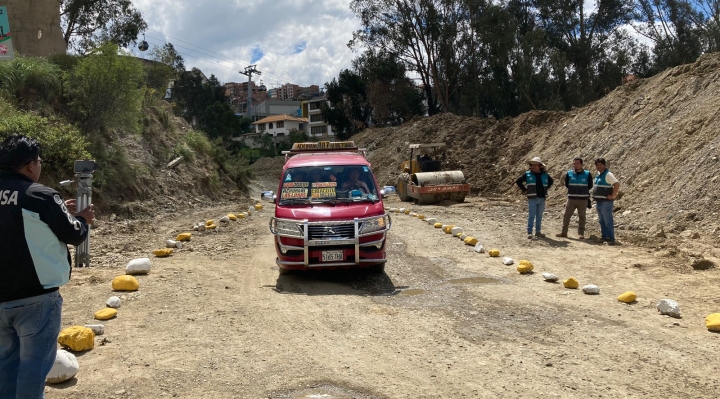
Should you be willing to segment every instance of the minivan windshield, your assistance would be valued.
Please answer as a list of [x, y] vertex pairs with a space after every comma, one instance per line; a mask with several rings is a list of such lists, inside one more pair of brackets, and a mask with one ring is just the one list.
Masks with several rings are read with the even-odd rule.
[[337, 166], [317, 166], [290, 168], [286, 170], [283, 176], [279, 196], [279, 204], [306, 203], [329, 203], [367, 201], [375, 201], [379, 199], [378, 191], [370, 167], [361, 165], [339, 165]]

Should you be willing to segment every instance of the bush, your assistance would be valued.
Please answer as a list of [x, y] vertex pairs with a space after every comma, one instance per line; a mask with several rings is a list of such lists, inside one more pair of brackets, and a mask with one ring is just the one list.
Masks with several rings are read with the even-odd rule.
[[86, 133], [105, 133], [111, 128], [119, 128], [129, 132], [139, 132], [141, 94], [140, 89], [144, 75], [141, 63], [133, 57], [118, 55], [118, 48], [116, 44], [108, 43], [101, 46], [92, 54], [80, 60], [72, 72], [66, 76], [66, 91], [70, 99], [70, 105], [75, 119]]
[[216, 139], [212, 144], [212, 152], [213, 158], [221, 170], [227, 174], [228, 176], [237, 186], [240, 190], [247, 192], [247, 188], [252, 175], [248, 160], [239, 153], [231, 151], [224, 146], [222, 139]]
[[207, 155], [211, 155], [212, 148], [212, 144], [207, 137], [203, 132], [194, 130], [190, 130], [185, 137], [185, 143], [196, 153]]
[[40, 58], [18, 56], [14, 60], [0, 62], [0, 97], [4, 98], [11, 102], [27, 108], [33, 107], [33, 102], [52, 103], [59, 97], [62, 90], [62, 71], [58, 66]]
[[72, 126], [55, 119], [50, 119], [30, 113], [16, 110], [9, 104], [0, 99], [0, 122], [0, 141], [13, 134], [22, 134], [38, 140], [42, 146], [42, 154], [45, 169], [68, 174], [73, 173], [74, 161], [80, 159], [88, 159], [92, 157], [87, 149], [88, 143], [79, 130]]

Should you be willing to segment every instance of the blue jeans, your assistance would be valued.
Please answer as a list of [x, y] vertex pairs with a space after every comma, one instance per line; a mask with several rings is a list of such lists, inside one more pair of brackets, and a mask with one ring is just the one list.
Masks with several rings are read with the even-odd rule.
[[546, 201], [545, 198], [539, 198], [530, 198], [528, 201], [529, 211], [527, 228], [528, 234], [532, 234], [533, 224], [535, 225], [535, 233], [541, 233], [541, 229], [542, 217], [545, 209], [545, 205]]
[[611, 241], [615, 241], [614, 230], [614, 226], [613, 213], [614, 201], [596, 201], [596, 207], [598, 214], [601, 231], [602, 238]]
[[58, 291], [50, 293], [23, 299], [0, 303], [0, 399], [44, 399], [45, 380], [55, 361], [57, 349], [57, 341], [61, 324], [61, 311], [63, 300]]

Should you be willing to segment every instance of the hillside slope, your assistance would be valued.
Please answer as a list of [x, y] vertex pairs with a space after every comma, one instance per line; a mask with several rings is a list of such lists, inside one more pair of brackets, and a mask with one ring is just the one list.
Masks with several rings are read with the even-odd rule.
[[[592, 159], [600, 157], [606, 158], [611, 169], [621, 181], [621, 198], [615, 203], [618, 209], [616, 222], [625, 230], [648, 232], [661, 227], [667, 232], [680, 233], [689, 229], [700, 230], [704, 239], [711, 239], [720, 233], [720, 219], [717, 208], [720, 158], [720, 53], [703, 55], [695, 63], [676, 67], [649, 79], [635, 81], [618, 88], [603, 98], [585, 107], [568, 112], [532, 112], [498, 121], [445, 114], [414, 120], [396, 128], [369, 129], [353, 138], [368, 149], [371, 162], [381, 184], [395, 184], [400, 163], [410, 155], [406, 144], [439, 141], [448, 143], [446, 170], [458, 169], [463, 170], [473, 193], [485, 196], [510, 196], [521, 199], [513, 181], [525, 171], [527, 159], [540, 155], [552, 176], [559, 179], [571, 165], [573, 157], [580, 156], [586, 160], [586, 166], [595, 174]], [[550, 205], [563, 205], [565, 189], [560, 186], [551, 190]]]

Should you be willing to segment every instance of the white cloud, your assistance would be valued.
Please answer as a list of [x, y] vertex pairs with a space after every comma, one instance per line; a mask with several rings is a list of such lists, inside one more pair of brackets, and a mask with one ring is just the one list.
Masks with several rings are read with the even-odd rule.
[[187, 68], [198, 67], [207, 75], [215, 74], [221, 82], [236, 81], [246, 81], [246, 77], [237, 73], [250, 63], [254, 55], [263, 55], [256, 63], [262, 79], [268, 87], [289, 82], [301, 85], [322, 85], [338, 75], [339, 71], [350, 66], [351, 60], [357, 56], [347, 46], [353, 32], [361, 26], [349, 8], [349, 0], [207, 0], [202, 2], [183, 0], [135, 0], [134, 4], [142, 13], [149, 26], [146, 36], [150, 45], [161, 45], [164, 40], [170, 41], [183, 56]]

